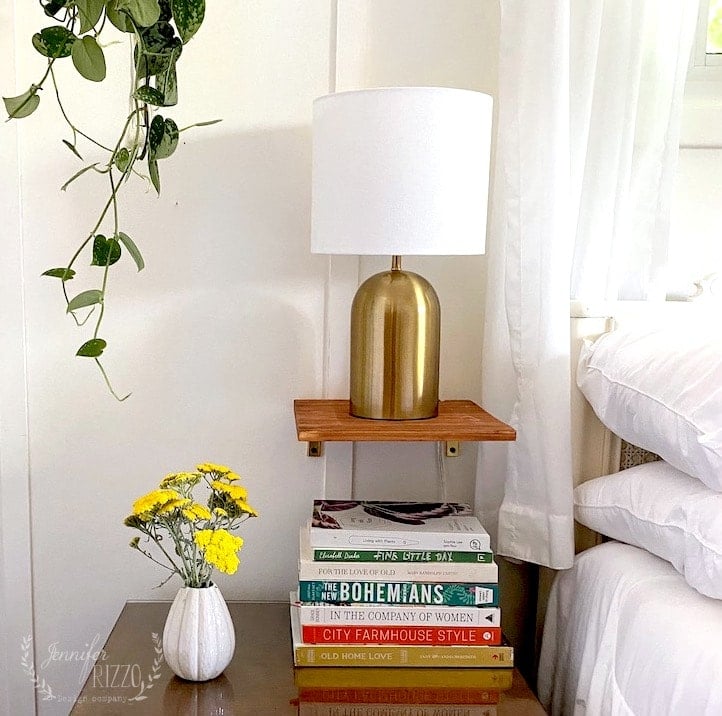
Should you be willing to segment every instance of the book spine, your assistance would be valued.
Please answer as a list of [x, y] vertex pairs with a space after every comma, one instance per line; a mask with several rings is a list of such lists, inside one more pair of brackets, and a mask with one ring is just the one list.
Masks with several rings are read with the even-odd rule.
[[496, 563], [460, 563], [456, 564], [442, 563], [422, 563], [352, 564], [340, 562], [322, 562], [300, 559], [299, 564], [299, 580], [353, 580], [378, 581], [468, 582], [498, 582], [498, 567]]
[[411, 645], [450, 645], [454, 646], [469, 645], [501, 645], [501, 629], [497, 627], [434, 627], [401, 625], [367, 626], [321, 625], [308, 624], [302, 626], [302, 641], [309, 644], [388, 644]]
[[411, 705], [382, 703], [376, 704], [330, 703], [306, 702], [300, 701], [298, 707], [298, 716], [497, 716], [497, 705], [453, 705], [445, 704]]
[[491, 691], [501, 691], [511, 689], [513, 682], [513, 674], [510, 668], [485, 668], [477, 671], [441, 668], [420, 670], [413, 667], [409, 668], [387, 669], [383, 667], [328, 669], [311, 667], [294, 670], [294, 681], [297, 688], [332, 689], [399, 689], [438, 688], [465, 690], [485, 689]]
[[424, 532], [377, 530], [365, 530], [361, 531], [347, 528], [337, 529], [310, 527], [309, 542], [312, 549], [354, 549], [358, 548], [375, 549], [404, 549], [420, 551], [490, 551], [490, 536], [486, 533]]
[[299, 579], [331, 581], [345, 580], [358, 581], [400, 581], [485, 583], [498, 581], [498, 567], [496, 563], [480, 564], [457, 564], [435, 563], [428, 564], [402, 563], [381, 565], [375, 564], [352, 564], [299, 560]]
[[361, 687], [355, 688], [333, 687], [301, 687], [298, 691], [299, 701], [329, 703], [381, 703], [422, 705], [427, 704], [495, 704], [499, 702], [501, 690], [470, 687]]
[[493, 561], [493, 553], [489, 551], [458, 551], [442, 550], [432, 551], [383, 549], [377, 550], [358, 550], [350, 549], [346, 550], [314, 549], [312, 557], [314, 561], [347, 562], [398, 563], [468, 563], [485, 564]]
[[449, 606], [498, 606], [498, 585], [493, 583], [480, 584], [476, 583], [426, 583], [404, 582], [358, 581], [333, 581], [299, 580], [299, 601], [311, 603], [353, 604], [360, 603]]
[[444, 646], [344, 645], [314, 645], [296, 644], [293, 650], [294, 666], [303, 666], [337, 667], [341, 666], [372, 667], [444, 667], [467, 668], [513, 667], [513, 647], [504, 645], [496, 646]]
[[500, 627], [501, 611], [499, 607], [457, 607], [410, 606], [390, 605], [386, 606], [370, 605], [360, 605], [352, 607], [324, 605], [318, 606], [300, 604], [299, 608], [300, 624], [359, 625], [385, 625], [389, 624], [423, 626], [471, 626]]

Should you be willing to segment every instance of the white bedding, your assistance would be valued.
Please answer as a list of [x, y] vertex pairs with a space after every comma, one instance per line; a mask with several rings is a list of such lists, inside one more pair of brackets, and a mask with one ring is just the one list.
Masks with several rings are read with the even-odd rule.
[[554, 715], [597, 716], [719, 716], [722, 712], [722, 601], [703, 596], [689, 586], [671, 564], [638, 548], [615, 542], [608, 542], [577, 555], [574, 567], [558, 574], [551, 592], [545, 624], [538, 678], [539, 695], [548, 712]]

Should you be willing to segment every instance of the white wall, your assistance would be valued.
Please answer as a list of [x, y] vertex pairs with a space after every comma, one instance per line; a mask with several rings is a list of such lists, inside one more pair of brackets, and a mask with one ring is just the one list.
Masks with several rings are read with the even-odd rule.
[[[123, 202], [123, 229], [139, 243], [148, 267], [138, 275], [128, 261], [116, 266], [104, 332], [109, 344], [104, 360], [117, 391], [134, 393], [123, 405], [108, 396], [93, 365], [73, 355], [86, 336], [65, 317], [57, 282], [38, 278], [42, 270], [67, 262], [104, 194], [88, 176], [61, 193], [58, 186], [79, 167], [59, 142], [66, 136], [48, 90], [36, 115], [0, 129], [3, 166], [10, 181], [2, 184], [2, 206], [10, 239], [0, 244], [0, 257], [8, 274], [3, 285], [3, 329], [11, 329], [3, 357], [0, 450], [0, 493], [3, 509], [0, 595], [12, 618], [2, 623], [1, 692], [32, 700], [32, 682], [20, 667], [20, 635], [34, 631], [39, 672], [60, 699], [38, 702], [39, 713], [64, 714], [80, 686], [81, 664], [57, 661], [41, 668], [53, 643], [61, 650], [81, 650], [98, 636], [102, 643], [126, 599], [170, 599], [179, 584], [152, 589], [165, 575], [126, 546], [133, 534], [121, 524], [134, 498], [152, 488], [163, 475], [207, 460], [229, 464], [241, 473], [261, 516], [241, 529], [246, 541], [238, 574], [217, 580], [228, 599], [284, 600], [294, 582], [298, 529], [314, 497], [362, 493], [369, 496], [436, 494], [436, 459], [428, 445], [354, 453], [349, 444], [328, 445], [324, 459], [307, 458], [295, 435], [291, 403], [295, 397], [343, 397], [347, 392], [348, 317], [353, 291], [371, 266], [349, 257], [330, 258], [309, 254], [310, 123], [313, 98], [333, 90], [387, 84], [435, 84], [493, 90], [497, 1], [441, 0], [382, 2], [378, 0], [257, 0], [209, 5], [203, 28], [185, 50], [180, 65], [181, 106], [170, 114], [182, 125], [221, 116], [223, 123], [186, 133], [177, 154], [161, 168], [162, 198], [137, 186]], [[484, 263], [481, 259], [427, 259], [414, 265], [437, 286], [444, 307], [442, 398], [478, 398]], [[0, 56], [9, 68], [16, 57], [16, 86], [0, 88], [5, 95], [22, 92], [43, 70], [27, 39], [46, 22], [35, 3], [18, 2], [2, 5]], [[111, 108], [85, 99], [86, 84], [69, 71], [60, 79], [68, 81], [67, 111], [83, 127], [112, 122]], [[449, 497], [473, 495], [474, 449], [448, 464]], [[108, 89], [128, 82], [126, 72], [114, 68], [104, 84]], [[125, 48], [115, 45], [106, 51], [113, 68], [125, 59]], [[394, 485], [387, 479], [403, 458], [404, 478]]]
[[[6, 274], [0, 285], [0, 345], [2, 349], [0, 364], [0, 616], [0, 714], [30, 714], [34, 700], [33, 681], [20, 664], [25, 655], [28, 666], [33, 662], [33, 639], [30, 528], [30, 514], [24, 336], [24, 321], [21, 205], [18, 178], [18, 138], [15, 125], [5, 125], [0, 140], [0, 164], [4, 173], [0, 188], [0, 212], [3, 227], [0, 242], [0, 258]], [[0, 6], [0, 28], [8, 28], [0, 34], [0, 61], [7, 71], [5, 77], [13, 77], [15, 38], [13, 33], [14, 11], [9, 2]]]
[[[238, 574], [218, 580], [228, 599], [284, 600], [294, 581], [298, 528], [314, 496], [435, 497], [440, 493], [434, 445], [327, 445], [324, 459], [308, 458], [295, 437], [291, 403], [295, 397], [346, 396], [350, 299], [360, 279], [387, 266], [385, 260], [314, 256], [308, 252], [311, 100], [332, 90], [411, 84], [458, 86], [495, 93], [499, 13], [496, 0], [249, 0], [208, 6], [206, 22], [181, 61], [181, 107], [172, 113], [180, 125], [221, 116], [223, 123], [187, 133], [177, 154], [165, 166], [161, 199], [136, 187], [125, 204], [126, 230], [142, 248], [148, 266], [143, 273], [118, 265], [106, 324], [107, 366], [118, 390], [134, 392], [123, 405], [111, 400], [92, 366], [72, 355], [85, 338], [66, 320], [56, 282], [38, 278], [43, 269], [65, 263], [102, 195], [83, 180], [63, 194], [57, 188], [78, 166], [59, 142], [65, 135], [48, 92], [34, 117], [0, 127], [2, 240], [0, 254], [5, 274], [0, 290], [3, 357], [0, 372], [0, 611], [9, 614], [0, 626], [0, 712], [25, 714], [33, 697], [33, 683], [20, 666], [22, 636], [34, 634], [40, 666], [51, 643], [75, 651], [107, 633], [126, 599], [170, 599], [178, 584], [152, 589], [163, 577], [154, 566], [126, 547], [132, 533], [121, 524], [132, 502], [165, 474], [207, 460], [230, 464], [242, 474], [261, 517], [241, 530], [246, 541]], [[485, 259], [408, 258], [406, 264], [431, 279], [443, 303], [441, 397], [479, 399]], [[714, 231], [719, 225], [717, 150], [689, 149], [681, 157], [674, 225], [678, 236], [696, 235], [695, 254], [719, 250]], [[16, 74], [16, 86], [0, 88], [5, 95], [24, 90], [43, 65], [26, 41], [44, 21], [36, 3], [18, 2], [0, 4], [0, 60]], [[445, 460], [446, 497], [472, 500], [476, 450], [462, 448], [462, 457]], [[54, 663], [39, 672], [59, 695], [71, 700], [79, 687], [78, 663]], [[85, 103], [83, 81], [73, 79], [67, 107], [79, 123], [89, 110], [101, 124], [112, 116], [105, 106]], [[67, 713], [68, 702], [40, 702], [40, 713]], [[106, 82], [109, 88], [128, 81], [124, 71], [114, 70]], [[124, 59], [124, 48], [108, 48], [115, 65]], [[691, 276], [709, 263], [700, 257], [687, 270]], [[701, 109], [693, 126], [711, 127]]]

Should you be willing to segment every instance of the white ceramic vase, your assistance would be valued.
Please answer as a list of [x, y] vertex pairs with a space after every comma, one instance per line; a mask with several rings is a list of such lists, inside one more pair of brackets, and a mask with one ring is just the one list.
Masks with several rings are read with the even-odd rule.
[[203, 588], [182, 587], [178, 592], [171, 606], [163, 631], [163, 645], [164, 657], [172, 671], [181, 678], [192, 681], [204, 681], [212, 679], [221, 674], [231, 661], [235, 647], [235, 633], [231, 617], [226, 603], [217, 585]]

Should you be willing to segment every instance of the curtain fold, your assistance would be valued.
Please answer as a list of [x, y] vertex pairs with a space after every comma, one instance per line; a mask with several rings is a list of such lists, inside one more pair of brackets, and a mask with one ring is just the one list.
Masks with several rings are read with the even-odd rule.
[[559, 569], [569, 567], [574, 555], [570, 428], [569, 295], [591, 301], [613, 298], [654, 298], [663, 295], [670, 199], [677, 155], [682, 91], [695, 25], [697, 0], [675, 0], [662, 6], [652, 0], [545, 0], [501, 0], [500, 68], [495, 172], [491, 200], [486, 307], [482, 376], [484, 408], [517, 428], [517, 442], [506, 444], [481, 443], [476, 484], [476, 508], [495, 539], [496, 553]]

